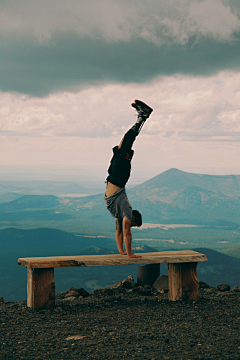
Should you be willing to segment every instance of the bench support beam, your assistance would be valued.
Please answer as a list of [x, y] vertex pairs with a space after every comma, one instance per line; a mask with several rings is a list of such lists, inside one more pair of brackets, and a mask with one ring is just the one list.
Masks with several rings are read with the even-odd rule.
[[54, 268], [27, 268], [27, 306], [33, 309], [47, 308], [51, 308], [55, 303], [55, 291], [54, 272]]
[[197, 262], [190, 263], [182, 263], [168, 264], [169, 280], [169, 300], [175, 301], [178, 300], [184, 300], [188, 299], [192, 300], [196, 300], [199, 298], [198, 285], [197, 273], [196, 272]]

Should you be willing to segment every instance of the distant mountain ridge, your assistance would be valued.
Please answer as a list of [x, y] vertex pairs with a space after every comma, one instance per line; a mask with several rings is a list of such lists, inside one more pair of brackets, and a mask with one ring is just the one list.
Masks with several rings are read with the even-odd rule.
[[156, 187], [161, 188], [165, 187], [177, 191], [181, 190], [187, 186], [191, 186], [203, 188], [214, 191], [218, 192], [222, 192], [224, 195], [236, 198], [240, 198], [240, 175], [216, 175], [198, 174], [185, 172], [174, 168], [172, 168], [166, 171], [135, 187], [140, 189], [147, 186], [149, 190]]
[[47, 195], [64, 196], [73, 194], [87, 195], [96, 194], [102, 191], [100, 189], [95, 187], [89, 186], [91, 187], [84, 186], [81, 182], [53, 181], [0, 181], [0, 203], [4, 203], [21, 197], [25, 195]]
[[128, 196], [131, 204], [132, 203], [142, 211], [149, 221], [155, 222], [155, 221], [183, 223], [208, 224], [206, 223], [227, 224], [240, 223], [240, 176], [234, 175], [222, 176], [195, 174], [185, 172], [175, 169], [170, 169], [143, 183], [130, 190]]
[[[169, 223], [174, 224], [188, 224], [222, 226], [236, 226], [240, 225], [240, 176], [236, 175], [223, 176], [194, 174], [185, 172], [175, 169], [170, 169], [145, 182], [142, 184], [127, 190], [128, 197], [133, 209], [138, 209], [142, 214], [144, 222], [165, 224]], [[95, 221], [108, 222], [111, 217], [106, 208], [104, 200], [104, 194], [103, 193], [79, 198], [69, 197], [58, 197], [51, 195], [26, 195], [10, 202], [4, 204], [0, 204], [0, 220], [8, 221], [17, 220], [18, 212], [25, 212], [24, 219], [31, 218], [40, 216], [40, 209], [42, 219], [63, 220], [71, 219], [77, 221], [78, 216], [87, 221]], [[30, 214], [35, 208], [35, 214]]]

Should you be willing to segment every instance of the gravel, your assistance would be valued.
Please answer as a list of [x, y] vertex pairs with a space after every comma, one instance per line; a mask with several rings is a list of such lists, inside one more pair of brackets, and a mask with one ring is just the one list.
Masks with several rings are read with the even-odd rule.
[[111, 295], [107, 293], [71, 301], [62, 300], [66, 293], [57, 296], [55, 308], [48, 310], [40, 310], [34, 311], [26, 306], [26, 302], [17, 303], [7, 302], [0, 302], [0, 359], [85, 359], [172, 359], [240, 359], [240, 310], [239, 305], [240, 291], [228, 291], [222, 292], [215, 289], [200, 289], [200, 299], [196, 301], [186, 301], [168, 302], [168, 294], [155, 292], [150, 296], [143, 296], [127, 291], [121, 294]]

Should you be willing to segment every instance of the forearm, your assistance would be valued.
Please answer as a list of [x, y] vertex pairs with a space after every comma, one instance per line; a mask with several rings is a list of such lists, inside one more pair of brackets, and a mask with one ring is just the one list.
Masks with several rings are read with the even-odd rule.
[[116, 241], [118, 249], [121, 255], [122, 252], [124, 252], [123, 247], [123, 233], [121, 232], [116, 231]]
[[124, 235], [124, 239], [126, 250], [126, 254], [127, 252], [128, 257], [134, 258], [138, 258], [142, 257], [139, 255], [135, 255], [131, 250], [132, 238], [131, 229], [130, 231], [131, 226], [131, 222], [127, 219], [129, 218], [124, 217], [123, 219]]
[[132, 234], [130, 233], [126, 233], [128, 234], [124, 234], [124, 240], [127, 254], [130, 255], [132, 253], [131, 250], [132, 238]]

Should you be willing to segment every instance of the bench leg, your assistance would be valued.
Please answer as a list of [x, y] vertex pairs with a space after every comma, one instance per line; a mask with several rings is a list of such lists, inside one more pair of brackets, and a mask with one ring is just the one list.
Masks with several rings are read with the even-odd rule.
[[198, 285], [197, 275], [196, 271], [197, 263], [196, 262], [192, 263], [188, 263], [170, 264], [168, 265], [169, 277], [169, 300], [175, 301], [185, 299], [197, 300], [199, 298]]
[[33, 268], [35, 269], [27, 268], [27, 306], [35, 310], [42, 308], [51, 308], [55, 303], [55, 291], [54, 272], [54, 268], [39, 268], [41, 269]]
[[152, 286], [157, 278], [159, 277], [160, 273], [160, 264], [147, 264], [149, 265], [141, 266], [137, 266], [137, 283], [138, 287], [139, 285], [143, 286], [145, 284]]

